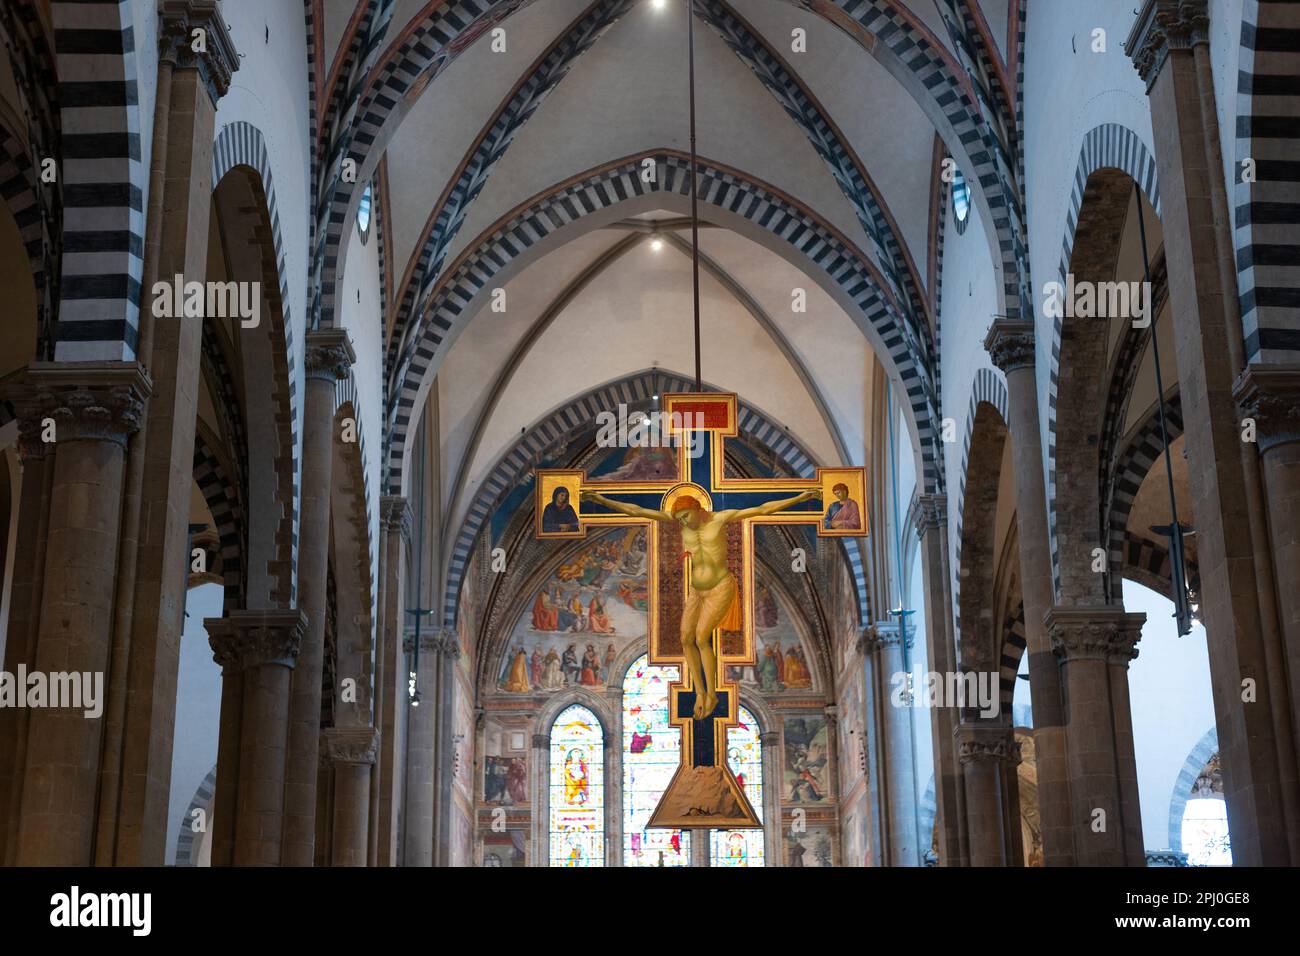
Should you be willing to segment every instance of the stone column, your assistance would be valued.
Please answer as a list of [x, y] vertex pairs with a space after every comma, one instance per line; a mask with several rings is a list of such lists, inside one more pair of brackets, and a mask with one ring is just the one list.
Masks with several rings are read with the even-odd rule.
[[289, 744], [285, 785], [284, 866], [313, 866], [314, 849], [327, 579], [331, 479], [336, 382], [346, 378], [356, 358], [344, 329], [324, 329], [308, 332], [305, 351], [305, 385], [298, 577], [298, 603], [308, 620], [298, 664], [293, 673]]
[[[40, 419], [27, 417], [19, 420], [18, 454], [21, 464], [21, 483], [18, 508], [14, 518], [18, 523], [3, 670], [15, 675], [20, 667], [35, 669], [35, 649], [41, 614], [41, 604], [49, 514], [49, 494], [54, 462], [52, 451], [41, 439]], [[0, 709], [0, 865], [12, 865], [15, 852], [30, 711], [26, 708], [4, 707]]]
[[[223, 688], [218, 759], [218, 787], [215, 811], [214, 858], [238, 866], [275, 866], [281, 863], [290, 680], [307, 624], [301, 610], [263, 611], [236, 610], [225, 618], [204, 620], [216, 662], [222, 667]], [[228, 736], [238, 733], [238, 747]]]
[[1145, 866], [1127, 674], [1129, 660], [1135, 659], [1145, 615], [1125, 613], [1121, 606], [1057, 608], [1049, 612], [1047, 624], [1052, 647], [1059, 661], [1067, 710], [1066, 728], [1077, 864], [1097, 866]]
[[1005, 804], [1007, 796], [1004, 790], [1005, 769], [1019, 763], [1019, 749], [1009, 725], [998, 722], [974, 721], [959, 725], [957, 732], [957, 749], [963, 772], [970, 851], [970, 865], [977, 867], [1003, 867], [1008, 865], [1009, 840], [1005, 828]]
[[863, 636], [863, 652], [873, 658], [881, 720], [880, 737], [884, 768], [883, 804], [886, 860], [889, 866], [916, 866], [920, 863], [917, 842], [915, 777], [911, 720], [911, 700], [906, 698], [901, 706], [894, 703], [895, 689], [908, 671], [904, 664], [904, 643], [910, 647], [912, 637], [904, 634], [897, 621], [882, 621], [874, 624]]
[[444, 633], [440, 630], [423, 631], [419, 638], [419, 657], [418, 666], [413, 659], [417, 639], [413, 630], [407, 634], [404, 644], [408, 672], [415, 671], [419, 701], [407, 698], [408, 716], [406, 747], [406, 791], [403, 866], [433, 866], [434, 814], [435, 715], [437, 708], [437, 679], [440, 650], [444, 642]]
[[776, 730], [767, 730], [759, 735], [762, 759], [764, 843], [765, 858], [769, 867], [784, 866], [783, 825], [780, 802], [781, 769], [780, 732]]
[[371, 774], [377, 753], [377, 733], [372, 727], [332, 727], [322, 732], [322, 757], [333, 770], [333, 820], [330, 865], [359, 867], [366, 866], [368, 853], [368, 828]]
[[[141, 432], [132, 442], [128, 469], [108, 716], [105, 729], [104, 762], [96, 860], [98, 865], [162, 865], [165, 859], [179, 653], [187, 590], [188, 530], [195, 428], [199, 400], [202, 318], [153, 318], [148, 298], [141, 307], [140, 360], [146, 363], [154, 386]], [[151, 169], [150, 218], [145, 251], [145, 295], [151, 298], [153, 282], [202, 281], [206, 275], [212, 186], [211, 175], [216, 107], [240, 61], [214, 0], [166, 0], [159, 8], [159, 98], [155, 111], [155, 146]], [[193, 30], [206, 31], [206, 51], [193, 51]]]
[[[92, 864], [95, 810], [99, 789], [105, 675], [108, 670], [126, 440], [138, 427], [143, 402], [150, 392], [150, 382], [135, 363], [32, 363], [19, 409], [22, 417], [51, 421], [57, 433], [50, 497], [40, 623], [34, 655], [35, 670], [51, 676], [56, 673], [79, 674], [83, 706], [41, 707], [30, 711], [15, 861], [17, 865], [86, 866]], [[86, 695], [94, 691], [101, 712], [89, 717]]]
[[398, 859], [398, 822], [403, 790], [401, 784], [404, 747], [398, 747], [398, 733], [407, 699], [402, 635], [405, 612], [405, 546], [410, 541], [411, 515], [405, 497], [383, 496], [380, 503], [381, 533], [379, 579], [382, 598], [378, 616], [376, 658], [377, 668], [375, 718], [379, 736], [377, 772], [372, 777], [373, 818], [378, 822], [374, 829], [375, 866], [396, 866]]
[[[927, 668], [931, 673], [954, 674], [957, 668], [955, 647], [947, 525], [947, 496], [927, 494], [919, 496], [915, 530], [920, 541], [925, 585], [925, 620], [929, 631], [927, 643]], [[954, 742], [957, 714], [953, 707], [930, 707], [934, 756], [936, 820], [940, 866], [961, 866], [966, 862], [964, 830], [965, 826], [964, 795]], [[921, 849], [922, 854], [929, 849], [928, 844]]]
[[1045, 865], [1072, 865], [1075, 861], [1065, 733], [1059, 670], [1046, 631], [1045, 616], [1054, 603], [1035, 370], [1035, 345], [1032, 321], [997, 319], [984, 342], [993, 362], [1006, 376], [1016, 498], [1016, 513], [1035, 744], [1039, 802]]
[[434, 866], [450, 866], [451, 824], [454, 796], [454, 763], [458, 742], [454, 734], [457, 685], [455, 673], [460, 649], [454, 632], [444, 629], [438, 651], [436, 691], [434, 786]]
[[550, 733], [534, 733], [531, 738], [532, 747], [530, 773], [532, 799], [531, 804], [531, 826], [528, 865], [534, 867], [549, 867], [549, 769]]
[[1267, 502], [1268, 527], [1278, 588], [1279, 620], [1289, 681], [1292, 728], [1300, 728], [1300, 589], [1294, 585], [1300, 581], [1300, 364], [1251, 364], [1233, 389], [1245, 416], [1254, 421]]
[[[1281, 637], [1278, 592], [1295, 591], [1294, 564], [1290, 578], [1279, 576], [1276, 592], [1257, 447], [1243, 440], [1241, 415], [1233, 397], [1234, 385], [1245, 370], [1246, 355], [1239, 309], [1231, 210], [1227, 200], [1209, 48], [1209, 14], [1207, 0], [1146, 0], [1125, 46], [1147, 88], [1162, 203], [1161, 211], [1196, 541], [1225, 795], [1232, 834], [1233, 861], [1240, 865], [1293, 865], [1300, 861], [1300, 802], [1293, 706], [1286, 681], [1286, 650]], [[1243, 702], [1242, 680], [1253, 681], [1253, 693]]]

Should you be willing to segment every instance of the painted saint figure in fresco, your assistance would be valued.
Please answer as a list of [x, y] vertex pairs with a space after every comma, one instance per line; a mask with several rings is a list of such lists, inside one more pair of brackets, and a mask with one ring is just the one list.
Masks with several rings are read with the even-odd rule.
[[829, 530], [861, 530], [862, 526], [860, 514], [857, 503], [849, 497], [849, 490], [847, 484], [839, 483], [833, 487], [832, 491], [836, 499], [827, 508], [824, 520], [824, 529]]
[[542, 531], [547, 533], [566, 532], [575, 532], [579, 530], [579, 519], [570, 502], [570, 494], [568, 488], [558, 487], [553, 490], [551, 502], [544, 508], [542, 518]]
[[674, 501], [671, 514], [614, 500], [590, 491], [581, 491], [581, 500], [594, 502], [631, 517], [677, 524], [681, 532], [683, 549], [691, 555], [691, 583], [683, 606], [680, 629], [684, 654], [697, 691], [694, 712], [695, 719], [702, 719], [716, 709], [718, 671], [712, 638], [715, 628], [737, 630], [741, 622], [740, 609], [736, 599], [738, 588], [736, 579], [727, 566], [727, 539], [725, 526], [730, 522], [771, 515], [820, 496], [820, 490], [810, 490], [790, 498], [747, 509], [729, 509], [716, 512], [706, 511], [697, 498], [683, 494]]
[[796, 643], [785, 657], [785, 677], [784, 682], [788, 688], [809, 688], [812, 684], [810, 672], [801, 646]]
[[521, 644], [512, 659], [508, 673], [502, 686], [505, 691], [512, 693], [530, 693], [533, 689], [530, 680], [528, 658]]

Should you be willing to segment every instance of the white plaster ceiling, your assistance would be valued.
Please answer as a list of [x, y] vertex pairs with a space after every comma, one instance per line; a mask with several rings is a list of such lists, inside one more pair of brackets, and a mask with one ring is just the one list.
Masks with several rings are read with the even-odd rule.
[[[506, 285], [506, 313], [480, 312], [456, 341], [438, 377], [443, 450], [443, 491], [453, 528], [461, 521], [480, 482], [525, 429], [586, 390], [654, 366], [690, 376], [693, 370], [690, 257], [667, 242], [656, 252], [648, 235], [602, 271], [558, 313], [545, 333], [534, 339], [508, 381], [498, 382], [501, 370], [545, 310], [575, 277], [630, 233], [610, 227], [590, 233], [532, 264]], [[768, 280], [742, 289], [774, 323], [824, 396], [832, 425], [778, 342], [734, 293], [706, 272], [701, 274], [702, 376], [709, 383], [733, 391], [788, 428], [823, 464], [841, 462], [832, 428], [839, 428], [855, 462], [864, 461], [863, 423], [870, 412], [871, 349], [839, 307], [776, 254], [723, 229], [705, 229], [700, 248], [727, 271], [735, 263]], [[789, 311], [792, 284], [809, 289], [809, 312], [795, 316]], [[470, 436], [494, 394], [497, 403], [483, 426], [482, 438], [466, 465]], [[860, 342], [860, 349], [844, 348], [845, 342]]]

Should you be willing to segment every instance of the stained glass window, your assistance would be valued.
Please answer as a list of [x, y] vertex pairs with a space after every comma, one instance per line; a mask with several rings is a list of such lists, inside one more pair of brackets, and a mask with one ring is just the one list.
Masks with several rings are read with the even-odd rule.
[[1187, 854], [1189, 866], [1232, 866], [1232, 860], [1225, 800], [1221, 797], [1193, 797], [1186, 802], [1181, 827], [1182, 850]]
[[[729, 767], [736, 776], [761, 823], [763, 818], [762, 749], [757, 722], [747, 708], [741, 707], [738, 714], [739, 725], [728, 729], [727, 758]], [[710, 858], [712, 866], [729, 867], [760, 867], [765, 865], [764, 848], [764, 833], [762, 829], [726, 830], [710, 830]]]
[[551, 728], [549, 797], [550, 811], [550, 866], [604, 866], [604, 794], [603, 731], [595, 715], [582, 705], [571, 705], [557, 717]]
[[690, 860], [689, 833], [679, 830], [645, 828], [652, 813], [678, 766], [680, 731], [668, 722], [669, 684], [679, 679], [678, 668], [651, 666], [643, 655], [627, 669], [623, 685], [623, 784], [624, 816], [623, 857], [625, 866], [688, 866]]

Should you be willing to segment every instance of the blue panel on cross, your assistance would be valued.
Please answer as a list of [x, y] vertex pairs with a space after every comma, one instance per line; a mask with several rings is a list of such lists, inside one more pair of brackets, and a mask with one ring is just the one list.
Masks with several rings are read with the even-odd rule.
[[[718, 690], [718, 702], [713, 711], [703, 719], [694, 719], [692, 728], [693, 766], [714, 766], [716, 757], [715, 752], [715, 738], [713, 724], [714, 719], [728, 719], [729, 691]], [[683, 690], [677, 694], [677, 718], [682, 719], [692, 719], [696, 696], [695, 691]]]

